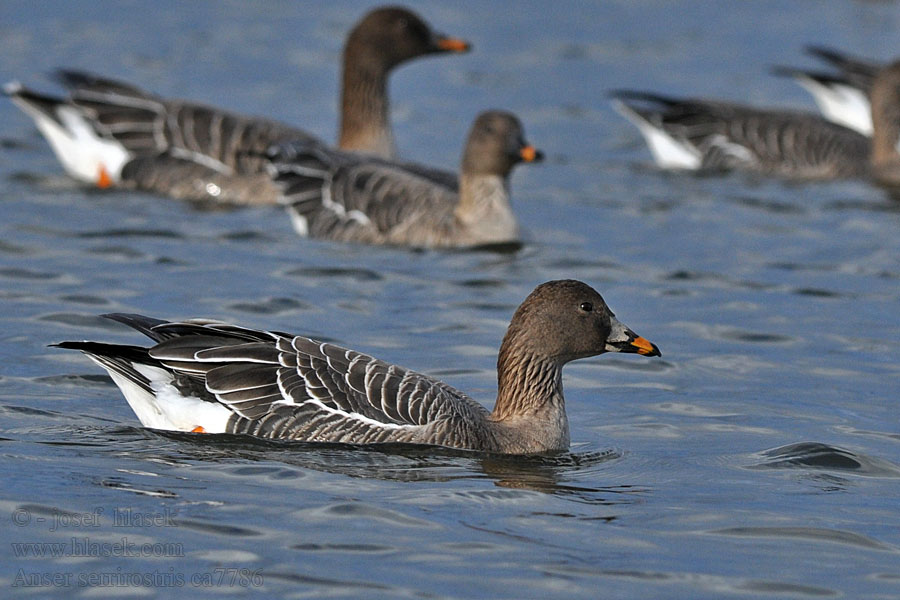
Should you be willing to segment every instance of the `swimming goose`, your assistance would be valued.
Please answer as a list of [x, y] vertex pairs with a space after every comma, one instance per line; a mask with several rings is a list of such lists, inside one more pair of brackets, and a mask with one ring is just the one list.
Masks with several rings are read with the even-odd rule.
[[423, 247], [463, 247], [519, 243], [519, 229], [509, 201], [509, 175], [516, 163], [542, 161], [542, 153], [526, 143], [521, 122], [511, 113], [495, 110], [481, 113], [473, 123], [464, 150], [458, 175], [410, 163], [398, 163], [357, 154], [330, 151], [315, 144], [294, 142], [271, 149], [269, 156], [274, 179], [282, 186], [282, 202], [287, 206], [295, 228], [301, 235], [338, 241]]
[[[272, 144], [298, 139], [321, 143], [304, 131], [272, 120], [234, 114], [220, 109], [186, 101], [163, 99], [129, 84], [77, 71], [59, 70], [56, 77], [70, 90], [70, 98], [62, 99], [36, 93], [13, 81], [3, 89], [24, 112], [33, 118], [69, 174], [79, 180], [99, 187], [119, 186], [146, 190], [181, 199], [246, 204], [276, 204], [277, 192], [268, 177], [259, 154]], [[350, 32], [343, 53], [340, 147], [392, 158], [395, 152], [389, 117], [387, 78], [393, 68], [412, 58], [438, 53], [467, 51], [468, 42], [435, 33], [420, 17], [405, 8], [389, 7], [372, 10]]]
[[873, 138], [868, 137], [812, 114], [785, 110], [765, 110], [732, 103], [698, 99], [681, 100], [644, 92], [622, 91], [613, 93], [617, 110], [638, 127], [647, 142], [658, 164], [665, 168], [697, 170], [724, 170], [737, 169], [801, 179], [830, 179], [846, 177], [870, 177], [879, 183], [890, 186], [900, 185], [900, 155], [897, 148], [900, 131], [900, 61], [881, 70], [872, 85]]
[[850, 56], [833, 49], [819, 46], [808, 46], [806, 51], [837, 69], [838, 73], [831, 73], [780, 66], [773, 69], [776, 74], [794, 78], [798, 83], [812, 95], [821, 112], [829, 120], [869, 136], [873, 134], [869, 94], [873, 80], [884, 64]]
[[144, 426], [156, 429], [191, 432], [244, 434], [283, 440], [364, 444], [398, 442], [435, 445], [500, 453], [520, 454], [567, 450], [570, 440], [562, 383], [562, 366], [570, 361], [609, 352], [625, 352], [659, 357], [659, 349], [618, 321], [597, 292], [581, 281], [565, 280], [540, 284], [516, 310], [498, 353], [498, 397], [492, 412], [452, 387], [433, 378], [333, 344], [276, 332], [259, 331], [215, 321], [199, 320], [171, 323], [138, 315], [118, 314], [104, 315], [148, 335], [157, 345], [146, 347], [89, 342], [63, 342], [57, 346], [81, 351], [109, 373]]

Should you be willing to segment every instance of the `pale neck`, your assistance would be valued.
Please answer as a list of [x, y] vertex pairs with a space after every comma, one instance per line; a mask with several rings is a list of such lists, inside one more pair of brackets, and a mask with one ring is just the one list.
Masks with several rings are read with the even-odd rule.
[[498, 175], [476, 174], [462, 174], [460, 178], [459, 203], [455, 210], [456, 217], [463, 226], [475, 232], [486, 241], [503, 242], [518, 239], [518, 224], [510, 204], [507, 179]]

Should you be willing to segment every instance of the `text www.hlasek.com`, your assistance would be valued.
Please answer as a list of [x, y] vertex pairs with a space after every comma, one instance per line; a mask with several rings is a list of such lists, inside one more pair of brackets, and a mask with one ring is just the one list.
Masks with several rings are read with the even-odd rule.
[[139, 543], [130, 542], [125, 536], [114, 542], [96, 541], [86, 537], [72, 537], [66, 542], [14, 542], [10, 544], [13, 554], [17, 558], [104, 557], [185, 557], [183, 543]]

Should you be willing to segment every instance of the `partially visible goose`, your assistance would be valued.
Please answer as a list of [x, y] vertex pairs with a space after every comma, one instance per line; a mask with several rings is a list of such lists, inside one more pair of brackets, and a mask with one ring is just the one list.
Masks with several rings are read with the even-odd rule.
[[433, 378], [336, 345], [276, 332], [259, 331], [204, 319], [172, 323], [137, 315], [113, 314], [104, 316], [133, 327], [158, 343], [150, 348], [90, 342], [63, 342], [57, 346], [81, 351], [109, 373], [144, 426], [157, 429], [193, 432], [242, 434], [286, 440], [364, 444], [398, 442], [436, 445], [500, 453], [520, 454], [567, 450], [570, 441], [562, 381], [562, 367], [569, 361], [609, 352], [626, 352], [659, 357], [659, 349], [618, 321], [597, 292], [581, 281], [550, 281], [537, 287], [516, 310], [498, 353], [498, 397], [492, 412], [457, 390]]
[[509, 174], [517, 163], [541, 161], [543, 154], [526, 142], [521, 122], [511, 113], [494, 110], [481, 113], [472, 126], [463, 152], [459, 176], [414, 164], [393, 162], [362, 155], [329, 151], [318, 145], [299, 142], [273, 148], [269, 154], [275, 179], [283, 188], [281, 201], [287, 205], [296, 229], [301, 235], [338, 241], [423, 247], [462, 247], [519, 243], [519, 227], [509, 201]]
[[872, 139], [813, 114], [783, 110], [765, 110], [737, 104], [703, 99], [676, 99], [649, 93], [626, 91], [613, 92], [617, 109], [637, 126], [647, 141], [656, 161], [664, 168], [699, 170], [725, 170], [736, 169], [801, 179], [831, 179], [847, 177], [870, 177], [882, 184], [894, 187], [900, 184], [900, 155], [897, 150], [900, 137], [900, 61], [880, 71], [871, 88], [874, 133]]
[[851, 56], [834, 49], [818, 46], [808, 46], [805, 51], [837, 69], [836, 74], [798, 68], [778, 66], [773, 69], [776, 74], [792, 77], [811, 94], [822, 113], [827, 119], [869, 136], [873, 133], [869, 95], [872, 84], [877, 74], [885, 65], [878, 62]]
[[[163, 99], [129, 84], [78, 71], [60, 70], [56, 76], [71, 92], [70, 98], [62, 99], [35, 93], [15, 81], [4, 86], [5, 93], [34, 120], [69, 174], [83, 182], [104, 187], [113, 185], [142, 189], [182, 199], [247, 204], [275, 204], [278, 192], [271, 184], [259, 154], [272, 144], [298, 139], [321, 143], [304, 131], [272, 120], [235, 114], [217, 108], [186, 101]], [[387, 79], [393, 68], [411, 59], [429, 54], [467, 51], [468, 42], [436, 33], [410, 9], [387, 7], [371, 11], [350, 32], [344, 49], [341, 106], [340, 148], [393, 158], [395, 151], [390, 123]]]

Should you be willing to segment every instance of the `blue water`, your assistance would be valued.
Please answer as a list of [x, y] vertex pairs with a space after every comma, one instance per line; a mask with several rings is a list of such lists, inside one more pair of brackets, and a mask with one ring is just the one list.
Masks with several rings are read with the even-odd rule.
[[[204, 211], [146, 194], [84, 190], [68, 179], [29, 120], [8, 102], [0, 102], [0, 521], [0, 580], [9, 594], [34, 597], [659, 598], [900, 598], [900, 428], [897, 405], [900, 376], [900, 205], [864, 182], [798, 185], [741, 176], [703, 178], [657, 172], [636, 130], [610, 110], [606, 90], [629, 87], [813, 109], [802, 89], [768, 74], [770, 64], [814, 65], [801, 46], [820, 42], [886, 61], [899, 48], [900, 8], [895, 2], [663, 2], [495, 3], [425, 0], [415, 7], [440, 30], [472, 40], [473, 53], [407, 64], [392, 79], [396, 135], [402, 155], [449, 168], [455, 167], [469, 122], [482, 108], [503, 107], [521, 115], [529, 140], [549, 154], [545, 165], [521, 167], [512, 178], [515, 208], [528, 235], [519, 253], [425, 252], [343, 245], [299, 239], [278, 209]], [[67, 338], [139, 343], [140, 336], [94, 315], [121, 310], [172, 319], [203, 316], [326, 338], [444, 379], [490, 405], [495, 392], [494, 356], [512, 311], [537, 283], [562, 276], [582, 279], [599, 289], [619, 318], [662, 348], [662, 359], [607, 355], [571, 364], [564, 376], [573, 441], [571, 453], [549, 458], [500, 458], [428, 449], [366, 449], [161, 434], [143, 430], [107, 376], [79, 354], [47, 347]], [[280, 118], [334, 140], [338, 61], [343, 33], [371, 2], [32, 2], [5, 0], [0, 6], [0, 78], [54, 91], [45, 75], [56, 66], [89, 68], [157, 91]]]

